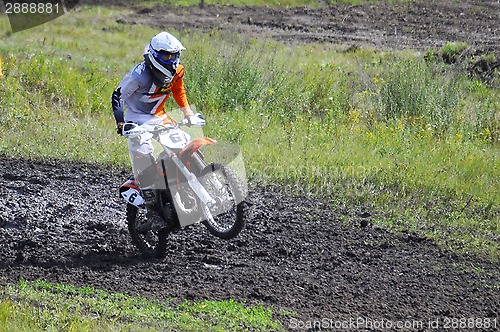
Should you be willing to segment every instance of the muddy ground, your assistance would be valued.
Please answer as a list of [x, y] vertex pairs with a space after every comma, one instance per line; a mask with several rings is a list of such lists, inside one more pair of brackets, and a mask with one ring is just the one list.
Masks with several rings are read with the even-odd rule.
[[[117, 188], [129, 174], [127, 170], [106, 169], [100, 166], [59, 161], [39, 161], [16, 159], [0, 156], [0, 282], [16, 282], [22, 277], [31, 280], [42, 278], [48, 281], [94, 286], [103, 289], [166, 299], [235, 299], [296, 313], [299, 322], [277, 315], [289, 329], [311, 320], [328, 319], [323, 327], [334, 327], [334, 323], [365, 318], [374, 322], [385, 321], [423, 322], [413, 330], [428, 330], [428, 320], [440, 319], [441, 331], [446, 318], [498, 318], [500, 305], [498, 284], [500, 265], [472, 256], [457, 255], [413, 234], [393, 234], [371, 224], [369, 213], [356, 213], [356, 207], [332, 208], [328, 203], [305, 197], [290, 196], [277, 188], [250, 187], [251, 214], [246, 227], [239, 237], [228, 242], [214, 238], [202, 227], [192, 227], [171, 235], [166, 259], [144, 260], [131, 244], [125, 225], [125, 205], [117, 194]], [[124, 24], [149, 22], [161, 28], [173, 27], [226, 30], [272, 37], [288, 42], [323, 41], [347, 46], [369, 46], [392, 49], [407, 48], [424, 49], [454, 40], [468, 41], [472, 45], [497, 52], [499, 47], [498, 1], [455, 1], [423, 2], [393, 6], [377, 5], [357, 6], [337, 5], [326, 8], [275, 9], [210, 6], [179, 9], [166, 8], [162, 14], [133, 5], [134, 13], [122, 19]], [[351, 326], [349, 330], [366, 330], [365, 325]], [[346, 224], [339, 223], [340, 218], [350, 221]], [[170, 14], [177, 18], [170, 25]]]
[[[371, 224], [368, 213], [360, 214], [349, 212], [350, 224], [342, 227], [338, 216], [328, 203], [305, 197], [294, 197], [282, 193], [276, 188], [250, 188], [250, 199], [254, 204], [246, 227], [239, 237], [230, 241], [219, 240], [209, 235], [203, 226], [194, 226], [171, 235], [166, 259], [144, 260], [132, 245], [125, 224], [124, 202], [118, 197], [117, 186], [127, 177], [127, 170], [112, 170], [89, 164], [74, 164], [58, 161], [31, 161], [1, 157], [0, 163], [0, 268], [2, 272], [1, 282], [16, 282], [22, 277], [28, 280], [41, 278], [52, 282], [94, 286], [102, 289], [165, 299], [235, 299], [272, 307], [277, 311], [296, 312], [300, 320], [328, 319], [346, 321], [361, 317], [374, 320], [404, 321], [455, 318], [494, 318], [499, 316], [500, 300], [498, 295], [499, 265], [478, 258], [459, 256], [413, 234], [392, 234]], [[299, 326], [287, 317], [279, 316], [285, 325]]]
[[365, 47], [376, 49], [405, 49], [426, 50], [443, 46], [447, 42], [465, 41], [473, 48], [481, 51], [500, 53], [500, 2], [496, 0], [453, 0], [400, 2], [391, 4], [384, 2], [361, 5], [336, 4], [330, 6], [282, 8], [264, 6], [256, 7], [241, 7], [214, 5], [187, 7], [158, 6], [146, 7], [137, 2], [126, 0], [87, 0], [82, 3], [96, 3], [115, 6], [120, 8], [127, 7], [133, 9], [132, 14], [120, 18], [119, 22], [126, 24], [144, 24], [166, 30], [174, 28], [178, 31], [201, 30], [207, 32], [215, 30], [261, 38], [272, 38], [289, 43], [324, 42], [328, 44], [338, 44], [346, 48]]

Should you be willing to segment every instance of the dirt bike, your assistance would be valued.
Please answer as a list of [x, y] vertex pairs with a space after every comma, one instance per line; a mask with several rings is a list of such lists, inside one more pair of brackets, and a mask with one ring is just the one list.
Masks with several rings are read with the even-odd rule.
[[[204, 156], [200, 150], [203, 146], [217, 144], [215, 140], [205, 137], [191, 139], [190, 135], [180, 128], [184, 123], [166, 123], [160, 118], [140, 125], [126, 122], [123, 129], [123, 135], [130, 138], [136, 138], [146, 133], [162, 146], [163, 151], [157, 156], [154, 166], [155, 170], [154, 190], [147, 192], [139, 187], [137, 179], [132, 177], [120, 187], [120, 193], [127, 203], [127, 226], [133, 242], [143, 255], [150, 258], [161, 258], [165, 256], [168, 236], [171, 232], [179, 230], [196, 223], [202, 223], [212, 235], [224, 239], [236, 238], [244, 226], [246, 212], [245, 205], [246, 191], [241, 181], [234, 171], [222, 163], [214, 163], [206, 164]], [[155, 197], [148, 204], [146, 193]]]

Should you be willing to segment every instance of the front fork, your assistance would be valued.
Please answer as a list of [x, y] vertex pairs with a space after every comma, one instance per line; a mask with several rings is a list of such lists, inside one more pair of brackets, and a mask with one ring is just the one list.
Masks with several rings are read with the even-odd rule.
[[189, 186], [195, 194], [201, 201], [201, 210], [204, 215], [204, 219], [213, 222], [214, 219], [210, 209], [212, 207], [216, 204], [216, 200], [210, 195], [200, 182], [196, 175], [189, 171], [187, 167], [183, 164], [179, 157], [175, 154], [171, 154], [171, 159], [181, 173], [187, 180]]
[[210, 207], [217, 203], [210, 195], [207, 191], [201, 184], [196, 176], [191, 172], [187, 168], [182, 162], [177, 155], [172, 155], [171, 158], [174, 163], [179, 170], [184, 176], [187, 180], [188, 184], [193, 191], [204, 204]]

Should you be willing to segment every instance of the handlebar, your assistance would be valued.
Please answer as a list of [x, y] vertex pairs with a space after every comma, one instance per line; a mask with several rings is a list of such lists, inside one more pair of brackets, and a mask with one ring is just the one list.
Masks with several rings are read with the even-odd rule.
[[132, 122], [127, 122], [123, 125], [122, 134], [127, 137], [136, 137], [142, 134], [147, 133], [158, 134], [164, 131], [172, 130], [177, 129], [182, 126], [193, 127], [201, 127], [206, 123], [202, 115], [197, 113], [193, 116], [197, 117], [198, 122], [193, 123], [189, 120], [183, 119], [182, 121], [174, 123], [163, 123], [167, 116], [165, 114], [163, 117], [155, 118], [140, 125], [136, 123]]
[[123, 136], [130, 137], [136, 137], [142, 134], [147, 133], [158, 134], [162, 132], [178, 128], [182, 125], [178, 124], [144, 124], [140, 125], [132, 122], [126, 122], [123, 126]]
[[157, 124], [151, 124], [145, 123], [141, 125], [133, 122], [126, 122], [123, 126], [122, 132], [123, 136], [128, 137], [136, 137], [142, 134], [146, 133], [159, 134], [162, 132], [177, 129], [184, 126], [187, 127], [203, 127], [198, 125], [191, 125], [185, 122], [181, 122], [173, 124], [172, 123], [166, 124], [161, 123]]

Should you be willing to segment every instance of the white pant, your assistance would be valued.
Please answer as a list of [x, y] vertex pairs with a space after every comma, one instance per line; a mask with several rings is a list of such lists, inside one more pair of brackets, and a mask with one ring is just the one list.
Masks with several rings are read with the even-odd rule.
[[[155, 165], [154, 150], [152, 139], [153, 135], [150, 133], [144, 133], [138, 137], [128, 138], [129, 150], [133, 172], [136, 179], [138, 180], [141, 187], [151, 186], [149, 185], [154, 179], [151, 178], [155, 173], [146, 171], [148, 167], [152, 167]], [[135, 122], [133, 123], [141, 124], [150, 120], [156, 119], [157, 117], [153, 115], [133, 112], [126, 112], [126, 122]]]

